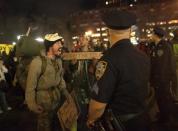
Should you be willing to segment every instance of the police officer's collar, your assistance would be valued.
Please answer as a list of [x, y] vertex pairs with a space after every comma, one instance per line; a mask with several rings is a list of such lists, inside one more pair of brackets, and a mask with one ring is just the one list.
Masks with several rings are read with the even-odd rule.
[[110, 48], [113, 48], [117, 46], [121, 46], [130, 45], [131, 44], [130, 39], [123, 39], [118, 41]]

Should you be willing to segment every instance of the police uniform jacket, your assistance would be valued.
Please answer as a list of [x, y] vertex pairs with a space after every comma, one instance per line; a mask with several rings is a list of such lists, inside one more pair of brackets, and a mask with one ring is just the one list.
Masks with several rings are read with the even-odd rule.
[[161, 40], [157, 45], [153, 45], [151, 48], [151, 81], [152, 84], [155, 85], [162, 83], [167, 83], [171, 81], [175, 84], [177, 84], [176, 75], [176, 66], [175, 59], [173, 53], [173, 51], [171, 45], [168, 44], [165, 40]]
[[148, 91], [147, 85], [149, 80], [150, 64], [149, 58], [144, 54], [134, 47], [131, 43], [129, 39], [124, 39], [119, 41], [108, 50], [99, 61], [96, 68], [96, 73], [95, 73], [97, 81], [96, 82], [92, 90], [92, 99], [104, 103], [108, 103], [111, 108], [115, 114], [122, 115], [124, 115], [130, 113], [137, 113], [142, 112], [145, 108], [145, 99], [147, 95]]

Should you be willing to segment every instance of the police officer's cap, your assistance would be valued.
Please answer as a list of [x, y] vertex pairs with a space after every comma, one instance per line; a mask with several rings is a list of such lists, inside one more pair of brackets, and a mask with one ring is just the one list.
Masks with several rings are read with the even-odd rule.
[[160, 37], [161, 37], [161, 38], [165, 36], [165, 32], [162, 28], [158, 27], [155, 27], [153, 30], [154, 34], [155, 34]]
[[103, 13], [102, 18], [107, 27], [111, 29], [117, 30], [121, 30], [130, 28], [131, 26], [136, 24], [136, 15], [130, 12], [121, 10], [113, 10]]

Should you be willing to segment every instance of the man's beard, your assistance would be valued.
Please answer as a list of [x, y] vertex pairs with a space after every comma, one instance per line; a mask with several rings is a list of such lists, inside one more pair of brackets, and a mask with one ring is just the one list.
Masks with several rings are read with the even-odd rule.
[[58, 51], [59, 52], [55, 54], [55, 57], [60, 58], [62, 55], [62, 48], [59, 48]]

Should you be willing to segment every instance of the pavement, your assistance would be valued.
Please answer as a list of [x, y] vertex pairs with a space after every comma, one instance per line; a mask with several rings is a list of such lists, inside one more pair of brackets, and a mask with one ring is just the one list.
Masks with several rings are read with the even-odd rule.
[[[0, 131], [36, 131], [37, 124], [37, 120], [34, 114], [27, 109], [22, 103], [23, 103], [23, 92], [21, 91], [16, 90], [13, 89], [12, 91], [8, 92], [7, 96], [9, 105], [13, 108], [11, 109], [13, 110], [5, 112], [2, 114], [0, 114]], [[163, 124], [155, 122], [155, 123], [152, 124], [152, 131], [178, 131], [178, 123], [174, 125], [167, 124]]]
[[0, 114], [0, 131], [36, 131], [36, 120], [37, 122], [35, 115], [26, 108], [23, 104], [24, 97], [23, 96], [23, 91], [19, 89], [14, 89], [14, 88], [9, 90], [6, 96], [9, 106], [12, 107], [12, 110], [4, 112], [5, 113]]

